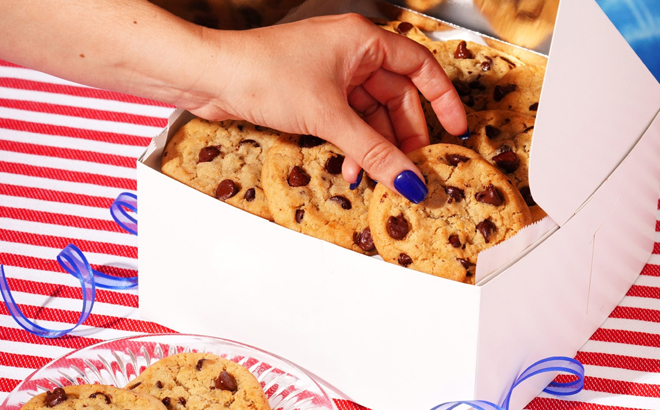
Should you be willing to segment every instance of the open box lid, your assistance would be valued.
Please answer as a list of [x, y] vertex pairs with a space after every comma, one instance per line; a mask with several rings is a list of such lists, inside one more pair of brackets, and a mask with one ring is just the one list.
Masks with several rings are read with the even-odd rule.
[[626, 156], [648, 127], [660, 108], [660, 85], [644, 64], [594, 0], [562, 0], [559, 7], [532, 143], [529, 177], [533, 198], [559, 226], [569, 220]]

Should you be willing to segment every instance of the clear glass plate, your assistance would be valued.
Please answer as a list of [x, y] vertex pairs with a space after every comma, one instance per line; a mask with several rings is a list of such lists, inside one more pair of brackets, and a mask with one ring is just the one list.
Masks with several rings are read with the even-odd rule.
[[306, 372], [287, 360], [250, 346], [223, 339], [205, 336], [178, 334], [163, 334], [132, 337], [106, 341], [77, 350], [53, 361], [32, 374], [17, 386], [0, 408], [10, 410], [19, 410], [21, 406], [35, 395], [54, 388], [77, 384], [107, 384], [119, 387], [124, 387], [148, 366], [164, 357], [183, 352], [210, 352], [247, 367], [261, 384], [273, 410], [330, 410], [334, 408], [331, 400], [324, 391]]

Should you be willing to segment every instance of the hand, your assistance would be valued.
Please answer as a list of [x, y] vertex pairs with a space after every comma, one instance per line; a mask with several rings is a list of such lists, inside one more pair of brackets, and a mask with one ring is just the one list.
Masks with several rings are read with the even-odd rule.
[[208, 31], [205, 35], [209, 49], [215, 56], [186, 98], [178, 103], [201, 117], [213, 120], [237, 118], [291, 133], [315, 135], [333, 143], [346, 153], [342, 174], [348, 182], [356, 182], [362, 168], [374, 179], [417, 203], [428, 194], [421, 173], [404, 154], [429, 144], [429, 137], [417, 89], [429, 100], [446, 130], [455, 135], [466, 133], [467, 125], [464, 110], [456, 91], [431, 53], [422, 46], [402, 36], [383, 30], [359, 15], [343, 15], [314, 18], [290, 24], [240, 32]]

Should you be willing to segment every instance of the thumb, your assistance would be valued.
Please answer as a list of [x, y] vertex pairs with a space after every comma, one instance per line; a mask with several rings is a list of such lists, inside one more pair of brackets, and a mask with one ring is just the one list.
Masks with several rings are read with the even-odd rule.
[[[375, 180], [414, 203], [419, 203], [427, 197], [428, 190], [424, 182], [424, 177], [416, 166], [401, 150], [366, 123], [347, 105], [342, 111], [339, 120], [333, 121], [333, 126], [325, 132], [319, 131], [318, 136], [331, 142], [340, 147], [346, 156], [354, 161]], [[351, 180], [357, 180], [359, 171], [357, 167], [353, 166], [343, 170]], [[345, 166], [353, 163], [349, 161]]]

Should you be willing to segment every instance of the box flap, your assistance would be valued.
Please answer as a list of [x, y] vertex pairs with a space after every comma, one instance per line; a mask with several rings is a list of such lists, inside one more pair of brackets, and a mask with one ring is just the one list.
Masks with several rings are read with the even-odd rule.
[[560, 4], [532, 145], [530, 168], [530, 185], [535, 201], [560, 225], [564, 225], [624, 158], [647, 128], [660, 107], [660, 85], [594, 0], [569, 0]]

